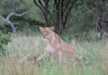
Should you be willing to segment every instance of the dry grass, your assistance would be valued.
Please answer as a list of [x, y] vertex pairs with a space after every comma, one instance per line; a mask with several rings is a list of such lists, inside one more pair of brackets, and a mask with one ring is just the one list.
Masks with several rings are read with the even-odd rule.
[[[45, 43], [43, 41], [43, 37], [42, 39], [41, 35], [29, 32], [31, 33], [28, 34], [22, 33], [18, 33], [12, 34], [12, 38], [11, 36], [12, 41], [8, 44], [6, 48], [7, 50], [7, 56], [5, 57], [1, 57], [0, 60], [0, 75], [105, 75], [103, 74], [107, 75], [108, 70], [107, 72], [108, 67], [106, 67], [107, 63], [101, 62], [101, 58], [102, 59], [106, 57], [107, 57], [107, 53], [106, 56], [105, 56], [101, 54], [101, 53], [105, 54], [102, 52], [102, 48], [103, 49], [105, 44], [104, 41], [94, 42], [96, 41], [89, 42], [72, 40], [72, 44], [73, 44], [77, 51], [76, 51], [78, 56], [81, 57], [81, 65], [74, 63], [70, 63], [72, 62], [65, 64], [56, 64], [58, 63], [48, 57], [43, 59], [43, 60], [38, 63], [32, 63], [33, 59], [31, 59], [35, 56], [37, 57], [42, 54], [45, 50]], [[27, 56], [30, 56], [26, 58], [29, 60], [24, 60], [23, 64], [18, 62]], [[106, 48], [103, 50], [107, 50], [107, 48]]]
[[20, 64], [16, 62], [16, 59], [11, 58], [13, 59], [8, 58], [8, 59], [3, 60], [5, 61], [1, 60], [3, 61], [0, 65], [0, 74], [3, 75], [40, 75], [39, 72], [40, 74], [39, 69], [37, 66], [38, 65], [26, 64]]

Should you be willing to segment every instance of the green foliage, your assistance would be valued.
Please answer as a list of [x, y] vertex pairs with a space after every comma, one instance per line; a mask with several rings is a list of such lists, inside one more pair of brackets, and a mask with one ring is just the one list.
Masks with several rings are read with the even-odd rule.
[[[71, 12], [70, 18], [68, 19], [68, 23], [62, 35], [61, 35], [65, 41], [75, 43], [72, 41], [76, 41], [78, 39], [82, 40], [84, 41], [79, 41], [78, 44], [75, 44], [76, 52], [83, 57], [82, 62], [85, 64], [81, 67], [77, 66], [79, 65], [71, 66], [70, 67], [72, 68], [69, 68], [63, 69], [63, 67], [54, 62], [56, 61], [50, 60], [50, 57], [47, 58], [47, 56], [44, 60], [40, 61], [42, 62], [40, 67], [39, 68], [40, 71], [38, 71], [35, 70], [38, 69], [36, 68], [38, 67], [33, 65], [34, 68], [31, 69], [30, 66], [32, 65], [23, 66], [21, 65], [22, 68], [20, 70], [19, 65], [12, 66], [13, 64], [13, 63], [10, 65], [5, 63], [7, 66], [6, 68], [4, 68], [4, 63], [2, 64], [0, 66], [2, 66], [3, 68], [4, 69], [0, 69], [0, 73], [1, 75], [7, 72], [7, 74], [15, 74], [12, 72], [16, 71], [15, 75], [16, 74], [18, 73], [18, 75], [28, 73], [29, 69], [31, 72], [31, 74], [29, 75], [33, 75], [37, 72], [41, 72], [40, 73], [40, 75], [96, 75], [103, 75], [103, 73], [101, 69], [98, 64], [99, 63], [97, 59], [100, 57], [99, 54], [99, 50], [103, 48], [102, 42], [90, 41], [88, 43], [88, 40], [95, 40], [96, 35], [95, 30], [95, 25], [96, 17], [94, 13], [92, 12], [91, 8], [95, 7], [93, 5], [93, 4], [95, 0], [78, 0], [77, 4], [74, 6]], [[17, 8], [17, 12], [20, 12], [20, 9], [31, 11], [28, 14], [23, 17], [13, 17], [11, 18], [12, 22], [16, 23], [18, 23], [14, 25], [16, 26], [18, 31], [20, 31], [18, 35], [18, 33], [14, 33], [16, 34], [12, 36], [12, 40], [9, 44], [8, 42], [10, 41], [10, 33], [9, 33], [11, 28], [0, 18], [0, 56], [6, 54], [6, 50], [5, 48], [8, 43], [8, 50], [10, 51], [11, 56], [23, 54], [20, 56], [24, 56], [28, 54], [32, 53], [40, 55], [45, 49], [43, 44], [42, 39], [40, 36], [39, 29], [38, 31], [38, 26], [42, 26], [44, 22], [43, 18], [41, 17], [40, 10], [33, 4], [32, 0], [2, 0], [0, 4], [0, 15], [4, 16], [4, 17], [8, 15], [11, 12], [16, 10]], [[50, 12], [53, 13], [49, 16], [49, 20], [51, 24], [55, 17], [54, 11], [52, 5], [53, 0], [50, 0]], [[12, 67], [8, 70], [9, 69], [7, 67], [10, 67], [10, 66]], [[15, 2], [15, 8], [13, 5]], [[74, 39], [75, 37], [75, 40], [70, 40], [73, 39]], [[33, 71], [35, 71], [37, 71], [35, 72], [34, 74]], [[26, 4], [28, 5], [23, 5]], [[86, 7], [88, 6], [89, 8]], [[19, 35], [20, 33], [20, 37]], [[21, 74], [20, 72], [21, 70]]]
[[0, 14], [5, 15], [9, 14], [11, 12], [19, 12], [20, 10], [24, 10], [26, 7], [24, 4], [23, 0], [2, 0], [0, 3]]
[[5, 32], [0, 31], [0, 56], [3, 55], [5, 55], [6, 54], [5, 45], [7, 45], [10, 39], [9, 38], [9, 34], [7, 33], [3, 33]]
[[[71, 32], [73, 36], [73, 32], [76, 36], [76, 34], [80, 35], [78, 34], [83, 34], [81, 35], [85, 34], [86, 31], [87, 33], [95, 28], [95, 23], [96, 17], [94, 13], [92, 12], [91, 8], [95, 7], [92, 5], [94, 2], [93, 0], [89, 1], [90, 0], [82, 0], [84, 1], [78, 0], [74, 7], [73, 8], [71, 12], [70, 19], [69, 17], [68, 22], [66, 27], [67, 27], [64, 31], [63, 33], [68, 33], [70, 36]], [[27, 19], [27, 20], [22, 19], [22, 17], [16, 20], [17, 17], [13, 17], [11, 18], [13, 22], [17, 22], [16, 26], [18, 30], [22, 30], [24, 28], [25, 30], [28, 26], [29, 29], [29, 26], [36, 25], [40, 25], [38, 26], [42, 25], [37, 23], [34, 21], [38, 21], [44, 23], [46, 22], [44, 21], [41, 13], [40, 12], [39, 8], [34, 5], [33, 1], [25, 0], [3, 0], [0, 4], [1, 4], [0, 7], [1, 8], [0, 11], [1, 15], [6, 14], [4, 15], [8, 15], [10, 13], [8, 12], [15, 11], [19, 12], [23, 9], [24, 10], [28, 10], [29, 12], [28, 14], [23, 17]], [[52, 24], [54, 23], [52, 22], [56, 20], [54, 19], [55, 17], [54, 10], [53, 5], [53, 2], [55, 2], [50, 0], [49, 7], [50, 12], [51, 12], [48, 17], [49, 17], [49, 23]], [[91, 5], [88, 5], [89, 4]]]
[[9, 34], [10, 30], [10, 29], [2, 19], [0, 17], [0, 56], [3, 55], [7, 54], [6, 53], [6, 51], [5, 47], [8, 43], [10, 39], [10, 32]]
[[[76, 38], [80, 38], [84, 40], [90, 40], [95, 38], [95, 34], [96, 34], [95, 30], [95, 26], [96, 22], [95, 24], [96, 20], [96, 17], [93, 11], [89, 9], [85, 3], [83, 3], [81, 4], [76, 6], [71, 12], [72, 15], [71, 15], [67, 25], [67, 27], [64, 31], [62, 35], [66, 37], [68, 39], [75, 37]], [[91, 35], [92, 34], [94, 35]]]

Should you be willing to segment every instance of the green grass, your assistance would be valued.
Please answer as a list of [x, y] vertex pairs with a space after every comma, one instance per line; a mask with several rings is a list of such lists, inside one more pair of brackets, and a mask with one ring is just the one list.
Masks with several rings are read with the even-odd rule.
[[103, 60], [101, 59], [108, 56], [106, 55], [107, 56], [102, 55], [102, 52], [108, 49], [105, 45], [106, 45], [104, 41], [90, 41], [92, 42], [84, 41], [80, 41], [73, 39], [72, 40], [70, 43], [76, 48], [76, 53], [81, 59], [81, 65], [76, 63], [77, 62], [72, 62], [64, 64], [59, 64], [54, 60], [53, 60], [48, 57], [44, 58], [43, 60], [38, 63], [34, 64], [30, 63], [33, 61], [29, 60], [25, 60], [25, 62], [23, 63], [18, 63], [22, 58], [28, 55], [30, 55], [31, 59], [34, 56], [38, 56], [42, 54], [45, 50], [45, 44], [47, 44], [43, 42], [43, 38], [41, 37], [42, 36], [31, 31], [30, 31], [26, 34], [22, 32], [15, 33], [11, 35], [11, 42], [6, 46], [7, 52], [7, 56], [5, 57], [1, 57], [0, 60], [0, 75], [108, 75], [107, 66], [102, 64], [104, 64], [104, 61], [100, 61]]

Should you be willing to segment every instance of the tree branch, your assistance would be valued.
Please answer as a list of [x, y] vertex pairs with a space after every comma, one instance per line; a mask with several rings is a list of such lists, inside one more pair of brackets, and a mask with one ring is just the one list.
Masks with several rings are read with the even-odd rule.
[[40, 9], [47, 24], [48, 24], [48, 14], [50, 14], [50, 10], [49, 12], [48, 7], [49, 0], [36, 0], [38, 1], [34, 0], [33, 0], [34, 4]]
[[67, 3], [64, 10], [65, 10], [64, 13], [64, 22], [63, 20], [64, 24], [63, 22], [64, 26], [64, 28], [68, 20], [69, 15], [71, 14], [71, 10], [75, 4], [76, 4], [77, 0], [72, 1], [74, 0], [69, 0], [72, 2], [67, 2]]
[[5, 19], [4, 17], [0, 15], [0, 16], [4, 22], [5, 22], [11, 26], [12, 30], [12, 32], [16, 32], [16, 28], [14, 24], [10, 19], [12, 16], [16, 16], [20, 17], [26, 14], [27, 13], [29, 12], [25, 12], [18, 14], [20, 13], [11, 12]]

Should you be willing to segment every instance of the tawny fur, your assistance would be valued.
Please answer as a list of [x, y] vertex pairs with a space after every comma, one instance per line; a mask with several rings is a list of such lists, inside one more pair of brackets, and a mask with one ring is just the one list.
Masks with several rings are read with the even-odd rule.
[[48, 53], [56, 55], [54, 54], [57, 54], [60, 61], [62, 60], [64, 52], [65, 53], [66, 53], [70, 56], [72, 56], [74, 54], [75, 50], [71, 45], [64, 42], [59, 35], [55, 33], [52, 29], [53, 28], [45, 27], [40, 27], [40, 30], [44, 38], [47, 45], [46, 48], [48, 52]]

